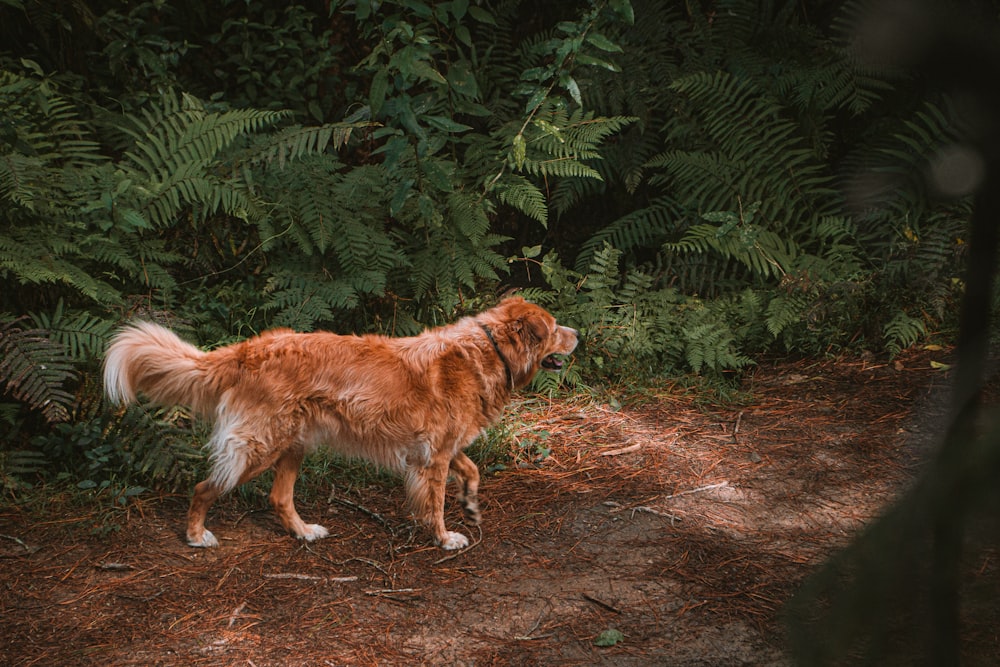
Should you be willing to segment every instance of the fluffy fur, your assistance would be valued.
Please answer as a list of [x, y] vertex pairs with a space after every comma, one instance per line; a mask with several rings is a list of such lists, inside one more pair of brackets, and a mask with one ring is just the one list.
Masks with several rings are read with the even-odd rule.
[[208, 509], [218, 497], [272, 467], [276, 472], [269, 500], [287, 531], [310, 542], [329, 534], [323, 526], [303, 522], [293, 504], [293, 485], [305, 453], [321, 443], [347, 455], [364, 458], [402, 473], [410, 508], [444, 550], [468, 546], [467, 536], [446, 530], [444, 519], [445, 486], [450, 473], [458, 481], [458, 498], [470, 523], [479, 523], [477, 467], [462, 451], [499, 416], [515, 389], [528, 383], [540, 368], [558, 369], [558, 355], [569, 355], [577, 345], [577, 331], [558, 325], [552, 316], [540, 307], [515, 296], [478, 315], [407, 338], [304, 333], [279, 328], [234, 345], [204, 353], [159, 325], [137, 321], [115, 335], [104, 359], [105, 392], [116, 404], [135, 402], [139, 393], [158, 405], [188, 405], [195, 413], [215, 421], [207, 446], [213, 467], [208, 478], [196, 485], [187, 520], [187, 542], [194, 547], [210, 547], [219, 544], [204, 524]]

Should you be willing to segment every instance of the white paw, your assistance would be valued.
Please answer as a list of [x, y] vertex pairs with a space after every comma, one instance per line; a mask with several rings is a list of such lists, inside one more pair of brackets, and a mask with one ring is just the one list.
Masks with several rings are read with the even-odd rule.
[[469, 545], [469, 539], [464, 535], [460, 533], [448, 531], [445, 538], [441, 542], [439, 546], [445, 550], [454, 550], [464, 548]]
[[323, 526], [316, 524], [307, 524], [305, 533], [298, 538], [310, 542], [327, 537], [329, 535], [329, 531]]
[[192, 547], [205, 548], [215, 547], [219, 545], [219, 542], [212, 532], [208, 530], [204, 530], [201, 540], [196, 540], [188, 539], [188, 545]]

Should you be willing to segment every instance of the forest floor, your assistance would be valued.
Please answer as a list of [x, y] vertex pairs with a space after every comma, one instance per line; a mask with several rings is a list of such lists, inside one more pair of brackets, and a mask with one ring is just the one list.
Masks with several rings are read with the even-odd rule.
[[[784, 603], [815, 567], [848, 542], [909, 486], [941, 428], [932, 391], [947, 379], [930, 363], [946, 353], [919, 350], [891, 362], [836, 360], [763, 363], [744, 378], [737, 400], [723, 406], [698, 401], [699, 392], [670, 384], [602, 398], [583, 396], [547, 402], [526, 396], [509, 409], [504, 426], [525, 452], [548, 450], [548, 457], [484, 475], [481, 492], [484, 520], [469, 549], [450, 554], [431, 547], [426, 533], [413, 529], [403, 508], [401, 484], [376, 480], [299, 502], [302, 516], [330, 528], [330, 538], [304, 545], [283, 534], [261, 495], [225, 497], [210, 512], [209, 525], [222, 542], [215, 550], [190, 549], [182, 539], [187, 497], [146, 495], [115, 516], [115, 530], [93, 531], [108, 518], [96, 511], [68, 517], [43, 506], [0, 505], [0, 665], [40, 665], [789, 665], [781, 616]], [[998, 550], [986, 549], [971, 564], [972, 575], [997, 580]], [[981, 638], [996, 656], [998, 625], [992, 622]], [[460, 525], [460, 510], [449, 500], [450, 528]]]

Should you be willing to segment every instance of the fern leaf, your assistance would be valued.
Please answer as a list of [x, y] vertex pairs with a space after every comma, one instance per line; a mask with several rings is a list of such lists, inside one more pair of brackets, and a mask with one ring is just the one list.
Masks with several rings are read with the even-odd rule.
[[548, 222], [548, 211], [545, 196], [539, 188], [527, 179], [515, 174], [506, 177], [494, 187], [494, 191], [501, 202], [506, 204], [546, 226]]
[[66, 421], [69, 417], [69, 411], [73, 403], [73, 395], [64, 389], [65, 384], [76, 376], [72, 366], [62, 347], [50, 340], [41, 329], [22, 329], [17, 319], [0, 324], [0, 381], [14, 398], [23, 402], [31, 409], [39, 410], [50, 423]]
[[917, 342], [926, 332], [926, 326], [922, 319], [913, 317], [902, 311], [898, 311], [888, 323], [884, 326], [883, 331], [886, 349], [894, 356]]
[[103, 355], [112, 330], [116, 325], [116, 321], [104, 319], [84, 311], [69, 313], [65, 311], [64, 301], [60, 300], [52, 313], [35, 313], [30, 315], [37, 329], [46, 331], [49, 338], [63, 346], [70, 358], [77, 362], [96, 359]]

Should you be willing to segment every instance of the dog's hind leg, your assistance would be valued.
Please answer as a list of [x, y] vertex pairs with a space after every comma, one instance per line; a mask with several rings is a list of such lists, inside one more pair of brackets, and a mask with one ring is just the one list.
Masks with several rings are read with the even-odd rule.
[[212, 504], [221, 494], [217, 486], [210, 478], [197, 484], [195, 488], [193, 497], [188, 511], [187, 522], [187, 543], [193, 547], [211, 547], [218, 546], [218, 540], [204, 525], [205, 520], [208, 510]]
[[469, 541], [465, 535], [447, 530], [444, 521], [444, 501], [449, 465], [448, 460], [440, 456], [423, 466], [413, 466], [406, 469], [405, 484], [408, 502], [417, 519], [426, 526], [433, 536], [435, 544], [446, 550], [453, 550], [468, 547]]
[[478, 525], [481, 520], [481, 515], [478, 500], [478, 489], [480, 476], [477, 466], [463, 452], [459, 451], [450, 463], [451, 470], [455, 477], [459, 487], [457, 498], [463, 508], [467, 523], [471, 525]]
[[295, 509], [293, 495], [295, 482], [304, 454], [303, 448], [298, 445], [293, 445], [284, 452], [274, 464], [275, 476], [270, 495], [270, 503], [285, 528], [297, 537], [310, 542], [325, 537], [329, 534], [326, 528], [317, 524], [305, 524]]
[[[243, 434], [246, 429], [225, 428], [218, 425], [208, 445], [212, 452], [213, 465], [210, 477], [196, 485], [188, 512], [187, 529], [187, 543], [194, 547], [213, 547], [218, 545], [218, 540], [204, 525], [208, 510], [217, 499], [234, 488], [255, 478], [276, 463], [286, 452], [282, 449], [276, 449]], [[289, 488], [295, 484], [293, 475]], [[295, 463], [301, 460], [301, 453]]]

